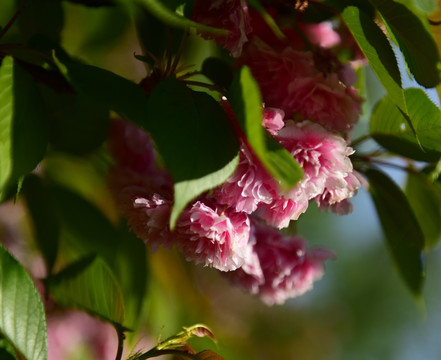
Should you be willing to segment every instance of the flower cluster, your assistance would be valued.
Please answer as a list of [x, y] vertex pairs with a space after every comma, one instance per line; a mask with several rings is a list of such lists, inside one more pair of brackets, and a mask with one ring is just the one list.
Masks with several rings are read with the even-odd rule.
[[[351, 67], [340, 62], [330, 48], [339, 43], [339, 37], [328, 23], [313, 25], [298, 24], [296, 31], [303, 31], [303, 36], [298, 36], [292, 28], [283, 29], [285, 36], [282, 40], [269, 34], [259, 15], [249, 11], [244, 0], [219, 0], [211, 2], [194, 1], [192, 20], [231, 31], [229, 36], [215, 38], [217, 43], [225, 46], [236, 59], [236, 65], [249, 67], [260, 88], [263, 100], [262, 126], [287, 150], [303, 169], [304, 177], [293, 189], [283, 190], [277, 181], [268, 174], [245, 139], [241, 139], [239, 162], [235, 171], [225, 183], [196, 199], [183, 210], [172, 232], [169, 226], [169, 219], [173, 202], [173, 182], [165, 169], [157, 167], [154, 147], [148, 133], [122, 120], [113, 121], [108, 144], [116, 164], [109, 171], [109, 180], [119, 206], [134, 232], [154, 250], [159, 246], [176, 247], [188, 260], [218, 269], [235, 283], [254, 294], [258, 294], [266, 304], [281, 304], [288, 298], [300, 295], [311, 288], [314, 281], [323, 275], [323, 261], [333, 256], [332, 252], [322, 249], [307, 249], [306, 241], [298, 235], [286, 236], [278, 230], [286, 227], [308, 209], [309, 201], [315, 201], [321, 209], [330, 209], [338, 214], [349, 213], [352, 208], [349, 198], [355, 194], [360, 184], [350, 159], [353, 150], [348, 143], [353, 128], [359, 117], [362, 100], [353, 86], [355, 75]], [[221, 104], [228, 115], [235, 121], [227, 99]]]

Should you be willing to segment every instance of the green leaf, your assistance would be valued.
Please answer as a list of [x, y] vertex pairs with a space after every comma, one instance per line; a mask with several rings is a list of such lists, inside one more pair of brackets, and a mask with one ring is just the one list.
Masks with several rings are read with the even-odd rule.
[[[440, 157], [441, 151], [441, 143], [439, 140], [441, 137], [441, 111], [427, 96], [424, 91], [420, 89], [411, 88], [404, 91], [405, 98], [408, 109], [408, 113], [411, 120], [418, 139], [415, 138], [413, 130], [409, 127], [407, 119], [403, 115], [395, 106], [389, 95], [380, 100], [372, 112], [370, 123], [370, 132], [372, 137], [379, 143], [386, 148], [398, 154], [403, 155], [418, 160], [435, 161]], [[424, 150], [419, 147], [420, 143]]]
[[355, 6], [349, 6], [343, 11], [342, 16], [346, 24], [369, 62], [370, 65], [396, 105], [406, 112], [406, 105], [402, 88], [401, 87], [401, 78], [400, 73], [395, 55], [387, 37], [374, 21], [367, 15]]
[[49, 275], [50, 274], [57, 256], [60, 230], [58, 217], [49, 192], [46, 186], [40, 178], [34, 175], [30, 175], [24, 180], [23, 192], [26, 202], [27, 207], [31, 217], [34, 230], [34, 234], [36, 242], [44, 257]]
[[155, 0], [131, 0], [142, 6], [152, 14], [164, 23], [172, 27], [180, 28], [188, 30], [190, 28], [194, 28], [203, 32], [207, 32], [213, 34], [223, 36], [227, 36], [229, 33], [229, 31], [224, 29], [220, 29], [208, 26], [192, 21], [185, 17], [180, 15], [163, 4], [163, 1]]
[[424, 235], [406, 198], [400, 188], [385, 174], [375, 169], [368, 169], [365, 173], [368, 179], [370, 192], [376, 208], [383, 230], [385, 234], [388, 247], [402, 277], [407, 286], [414, 295], [420, 296], [422, 289], [425, 275], [423, 250], [424, 248]]
[[43, 35], [48, 38], [57, 43], [61, 41], [60, 35], [64, 21], [63, 11], [61, 1], [57, 0], [32, 0], [25, 4], [17, 20], [24, 42], [28, 42], [30, 38], [36, 35]]
[[126, 318], [129, 326], [136, 327], [143, 302], [147, 284], [147, 259], [145, 243], [130, 232], [125, 224], [118, 229], [90, 202], [76, 193], [60, 186], [54, 185], [51, 189], [51, 194], [54, 198], [57, 212], [62, 221], [63, 239], [78, 253], [84, 255], [91, 253], [99, 254], [114, 271], [116, 277], [121, 287], [126, 309]]
[[427, 176], [421, 173], [409, 173], [405, 190], [405, 193], [424, 234], [425, 244], [428, 247], [434, 247], [439, 242], [441, 235], [441, 189], [431, 182], [429, 180]]
[[92, 99], [80, 94], [55, 91], [50, 88], [45, 86], [41, 86], [40, 90], [45, 102], [46, 107], [51, 128], [50, 139], [53, 146], [63, 151], [75, 154], [82, 154], [90, 152], [98, 148], [104, 141], [107, 138], [110, 121], [109, 112], [105, 107], [97, 103]]
[[76, 247], [77, 250], [83, 253], [97, 253], [111, 265], [115, 264], [116, 252], [120, 239], [120, 234], [110, 221], [93, 205], [85, 199], [74, 192], [59, 186], [53, 185], [50, 189], [53, 200], [56, 207], [56, 211], [59, 216], [62, 227], [63, 233], [69, 240], [70, 245]]
[[134, 233], [130, 231], [128, 225], [124, 224], [121, 228], [120, 242], [117, 251], [116, 264], [113, 269], [118, 280], [124, 297], [126, 325], [131, 328], [138, 328], [142, 319], [139, 315], [142, 309], [147, 288], [147, 281], [148, 275], [146, 246], [142, 240], [136, 237]]
[[224, 61], [219, 58], [214, 57], [210, 57], [205, 59], [202, 65], [202, 69], [201, 70], [204, 75], [210, 79], [213, 83], [221, 86], [226, 89], [231, 85], [233, 78], [233, 73], [230, 65], [229, 65]]
[[0, 68], [0, 193], [0, 197], [5, 197], [7, 188], [16, 182], [19, 178], [33, 170], [45, 154], [49, 135], [47, 118], [43, 104], [33, 79], [21, 66], [10, 57], [5, 57]]
[[303, 171], [292, 155], [272, 138], [262, 125], [262, 120], [263, 116], [262, 109], [262, 100], [258, 86], [251, 74], [249, 68], [244, 67], [235, 73], [233, 82], [228, 92], [228, 99], [252, 149], [268, 172], [278, 180], [282, 186], [289, 188], [293, 187], [303, 176]]
[[118, 283], [110, 268], [106, 264], [103, 260], [95, 256], [87, 256], [71, 264], [57, 274], [47, 279], [46, 283], [52, 295], [59, 304], [65, 307], [82, 309], [93, 315], [98, 317], [105, 321], [112, 323], [115, 327], [119, 328], [123, 325], [124, 319], [124, 306], [122, 294]]
[[233, 172], [237, 163], [237, 156], [239, 145], [229, 118], [218, 103], [206, 93], [196, 92], [190, 89], [183, 83], [175, 79], [169, 78], [158, 84], [154, 89], [148, 101], [148, 116], [144, 126], [151, 134], [163, 159], [175, 183], [175, 198], [170, 222], [172, 229], [180, 213], [188, 203], [202, 193], [223, 183]]
[[5, 338], [20, 352], [25, 359], [34, 360], [46, 360], [48, 355], [46, 319], [45, 316], [44, 307], [39, 294], [30, 276], [18, 261], [10, 255], [4, 247], [0, 245], [0, 329]]
[[391, 31], [404, 55], [410, 70], [418, 83], [428, 88], [435, 87], [440, 81], [438, 66], [439, 58], [437, 47], [432, 35], [417, 16], [404, 5], [391, 0], [370, 0], [378, 10]]
[[121, 116], [139, 125], [145, 121], [146, 113], [146, 97], [144, 91], [138, 86], [132, 82], [109, 71], [89, 65], [79, 63], [69, 59], [62, 51], [58, 50], [55, 57], [55, 60], [61, 72], [74, 88], [77, 92], [107, 108], [116, 112]]

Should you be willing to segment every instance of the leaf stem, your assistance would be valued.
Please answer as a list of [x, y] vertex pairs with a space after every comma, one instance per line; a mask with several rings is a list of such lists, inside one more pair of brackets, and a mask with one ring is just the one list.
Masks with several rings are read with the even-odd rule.
[[115, 326], [115, 329], [117, 333], [118, 339], [118, 346], [117, 353], [115, 359], [116, 360], [121, 360], [122, 358], [123, 348], [123, 344], [125, 337], [123, 328], [122, 328], [119, 326]]
[[147, 359], [164, 355], [179, 355], [187, 358], [193, 360], [201, 360], [197, 356], [184, 351], [172, 349], [168, 349], [158, 350], [157, 348], [153, 348], [147, 352], [135, 358], [134, 360], [143, 360]]
[[1, 29], [0, 34], [0, 39], [5, 35], [10, 28], [15, 22], [16, 20], [23, 10], [26, 2], [26, 0], [23, 0], [20, 4], [20, 5], [14, 14], [5, 26]]

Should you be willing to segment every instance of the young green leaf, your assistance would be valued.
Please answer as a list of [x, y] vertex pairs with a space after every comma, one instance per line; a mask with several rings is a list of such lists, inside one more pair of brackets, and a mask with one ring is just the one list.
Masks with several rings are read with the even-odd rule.
[[124, 320], [124, 306], [122, 294], [118, 283], [111, 270], [103, 260], [94, 255], [85, 257], [69, 265], [57, 274], [47, 279], [46, 284], [55, 300], [61, 305], [68, 308], [76, 308], [81, 309], [110, 323], [119, 328], [123, 326]]
[[34, 175], [30, 175], [24, 180], [23, 192], [26, 202], [27, 207], [31, 217], [34, 230], [34, 234], [36, 242], [43, 255], [46, 263], [48, 274], [52, 273], [51, 272], [57, 256], [60, 230], [58, 217], [49, 192], [46, 186], [40, 178]]
[[238, 142], [229, 118], [218, 103], [207, 94], [191, 90], [183, 83], [175, 79], [170, 78], [161, 82], [155, 87], [148, 100], [148, 115], [143, 125], [146, 130], [150, 132], [167, 167], [170, 172], [175, 183], [175, 198], [170, 222], [172, 229], [180, 213], [188, 203], [202, 193], [223, 183], [233, 172], [237, 164]]
[[419, 173], [409, 173], [408, 175], [405, 193], [424, 234], [425, 242], [426, 247], [434, 247], [439, 241], [441, 237], [441, 189], [431, 182], [425, 174]]
[[[411, 119], [414, 129], [409, 128], [407, 119], [403, 115], [396, 107], [389, 94], [379, 102], [374, 109], [370, 121], [370, 132], [373, 138], [384, 147], [396, 153], [418, 160], [435, 161], [440, 157], [441, 151], [441, 143], [439, 140], [441, 137], [441, 111], [427, 96], [422, 89], [411, 88], [405, 90], [405, 100], [407, 105], [409, 117]], [[419, 145], [413, 130], [415, 130], [417, 136], [420, 143]]]
[[44, 307], [39, 294], [30, 276], [23, 267], [4, 247], [0, 245], [0, 331], [8, 341], [17, 349], [24, 359], [33, 360], [43, 360], [47, 359], [48, 353], [46, 320], [45, 316]]
[[372, 19], [357, 7], [353, 6], [349, 6], [343, 11], [342, 16], [346, 24], [369, 62], [370, 65], [396, 105], [406, 112], [406, 106], [403, 91], [401, 87], [401, 77], [396, 58], [388, 39], [384, 33]]
[[406, 6], [397, 2], [390, 0], [370, 0], [378, 10], [391, 31], [404, 55], [410, 70], [418, 83], [428, 88], [435, 87], [440, 81], [438, 68], [439, 58], [437, 47], [432, 35], [417, 16]]
[[421, 295], [425, 275], [424, 264], [424, 235], [406, 198], [400, 188], [385, 174], [375, 169], [368, 169], [365, 173], [368, 179], [370, 192], [376, 208], [386, 239], [387, 244], [392, 256], [405, 283], [413, 294], [419, 296]]
[[0, 197], [5, 197], [7, 188], [24, 175], [33, 170], [45, 154], [49, 135], [47, 118], [42, 101], [32, 77], [11, 57], [5, 57], [0, 68]]
[[89, 65], [79, 63], [70, 59], [58, 49], [55, 60], [61, 72], [66, 78], [78, 93], [83, 95], [93, 101], [95, 101], [106, 108], [116, 112], [121, 116], [139, 125], [145, 121], [146, 113], [146, 97], [144, 91], [138, 86], [132, 82], [109, 71]]
[[228, 92], [228, 99], [231, 105], [250, 146], [268, 172], [278, 180], [282, 186], [289, 188], [293, 187], [303, 176], [303, 172], [301, 168], [290, 153], [274, 140], [267, 132], [262, 125], [262, 100], [258, 86], [251, 74], [249, 68], [244, 67], [235, 73], [233, 82]]

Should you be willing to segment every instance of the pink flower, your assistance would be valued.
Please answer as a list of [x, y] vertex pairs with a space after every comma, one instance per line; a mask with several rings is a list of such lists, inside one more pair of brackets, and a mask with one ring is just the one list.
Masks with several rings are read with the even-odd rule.
[[320, 125], [307, 121], [296, 123], [292, 121], [288, 121], [285, 127], [280, 130], [276, 138], [293, 156], [304, 170], [304, 177], [285, 197], [291, 199], [296, 202], [304, 202], [324, 193], [325, 189], [334, 195], [332, 201], [342, 200], [347, 196], [351, 196], [359, 185], [350, 174], [352, 173], [353, 169], [349, 156], [354, 152], [352, 148], [348, 147], [344, 139], [327, 131]]
[[172, 246], [169, 228], [169, 218], [171, 210], [173, 195], [173, 184], [169, 175], [165, 170], [156, 168], [155, 160], [156, 156], [151, 139], [145, 131], [123, 120], [114, 121], [114, 125], [109, 137], [109, 145], [110, 151], [115, 160], [115, 164], [109, 169], [108, 180], [119, 210], [126, 217], [131, 228], [139, 238], [143, 240], [155, 251], [159, 245], [168, 247]]
[[177, 222], [175, 230], [173, 234], [176, 247], [186, 256], [187, 260], [192, 261], [216, 268], [222, 271], [229, 271], [234, 270], [243, 265], [246, 256], [249, 252], [249, 237], [250, 223], [247, 214], [242, 212], [236, 212], [230, 208], [225, 209], [219, 205], [206, 202], [197, 201], [189, 208], [185, 210]]
[[259, 295], [263, 301], [269, 305], [278, 304], [283, 304], [287, 299], [299, 296], [312, 288], [313, 282], [321, 278], [324, 272], [323, 261], [334, 256], [330, 250], [318, 249], [307, 250], [305, 240], [299, 236], [286, 236], [274, 229], [257, 224], [253, 224], [252, 233], [253, 240], [249, 240], [255, 243], [253, 250], [257, 256], [258, 264], [256, 262], [256, 257], [248, 257], [248, 261], [239, 269], [226, 275], [233, 281], [252, 293]]
[[255, 211], [260, 203], [270, 204], [277, 193], [278, 186], [274, 179], [270, 176], [258, 161], [252, 155], [243, 145], [240, 153], [240, 157], [238, 166], [232, 176], [222, 185], [215, 190], [213, 196], [219, 203], [227, 205], [239, 212], [243, 211], [249, 214]]
[[[361, 109], [361, 99], [354, 88], [348, 84], [344, 84], [339, 77], [340, 64], [335, 64], [336, 58], [323, 59], [322, 52], [319, 57], [308, 51], [298, 51], [289, 46], [278, 52], [258, 39], [254, 39], [241, 60], [242, 64], [249, 66], [258, 83], [266, 106], [282, 109], [285, 113], [287, 119], [298, 113], [304, 119], [309, 119], [321, 124], [329, 130], [333, 130], [345, 133], [349, 132], [358, 120]], [[351, 80], [345, 71], [345, 78]], [[330, 69], [323, 66], [332, 65]]]
[[212, 1], [202, 0], [195, 0], [191, 19], [202, 24], [223, 29], [228, 30], [229, 34], [225, 36], [214, 35], [209, 33], [203, 33], [202, 36], [206, 39], [214, 39], [218, 45], [222, 45], [229, 50], [233, 57], [237, 57], [241, 54], [243, 45], [248, 41], [247, 35], [251, 32], [250, 20], [247, 7], [244, 0], [216, 0]]

